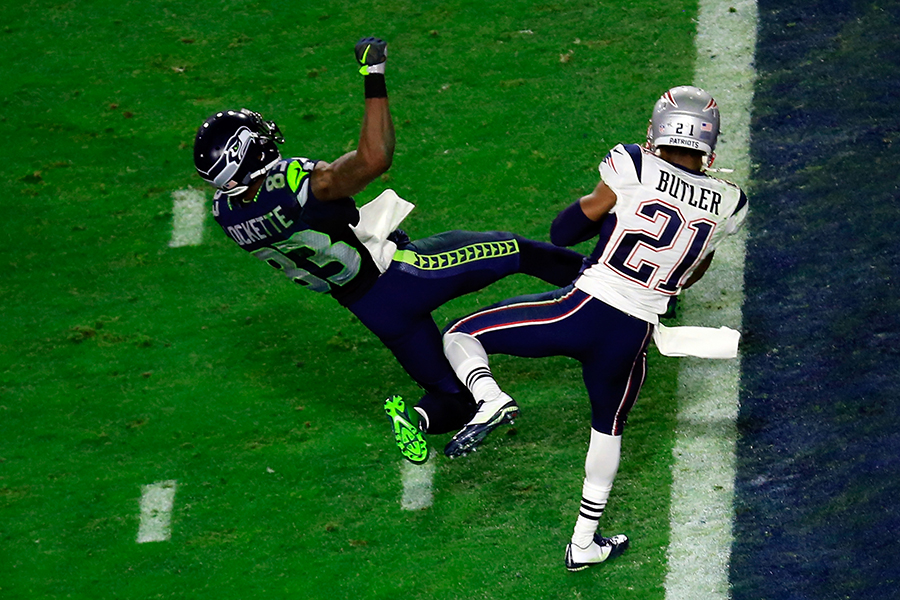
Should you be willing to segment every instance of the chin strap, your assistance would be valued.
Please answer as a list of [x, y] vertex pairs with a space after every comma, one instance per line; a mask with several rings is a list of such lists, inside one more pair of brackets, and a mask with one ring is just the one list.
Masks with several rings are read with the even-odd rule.
[[248, 189], [248, 186], [238, 186], [227, 191], [219, 188], [219, 192], [226, 196], [231, 197], [242, 194]]
[[265, 165], [258, 170], [249, 174], [249, 180], [248, 184], [264, 174], [281, 160], [280, 153], [269, 163]]
[[279, 153], [273, 160], [256, 171], [250, 173], [247, 177], [247, 185], [241, 185], [231, 189], [227, 190], [219, 188], [221, 193], [230, 197], [243, 194], [256, 179], [264, 175], [282, 159]]

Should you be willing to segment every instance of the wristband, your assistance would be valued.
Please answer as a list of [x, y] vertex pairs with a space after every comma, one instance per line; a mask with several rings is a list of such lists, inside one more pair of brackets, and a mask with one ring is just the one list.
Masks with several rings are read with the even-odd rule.
[[383, 74], [369, 74], [364, 77], [365, 98], [386, 98], [387, 96], [385, 77]]
[[360, 74], [364, 75], [377, 74], [385, 74], [385, 62], [383, 62], [373, 65], [362, 65], [359, 70]]

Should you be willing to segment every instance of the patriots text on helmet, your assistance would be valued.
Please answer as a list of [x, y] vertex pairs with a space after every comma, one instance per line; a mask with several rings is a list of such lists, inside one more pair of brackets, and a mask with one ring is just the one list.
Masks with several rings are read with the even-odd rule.
[[660, 138], [657, 142], [657, 146], [674, 146], [685, 147], [698, 150], [702, 149], [698, 141], [679, 137], [668, 137], [666, 138]]

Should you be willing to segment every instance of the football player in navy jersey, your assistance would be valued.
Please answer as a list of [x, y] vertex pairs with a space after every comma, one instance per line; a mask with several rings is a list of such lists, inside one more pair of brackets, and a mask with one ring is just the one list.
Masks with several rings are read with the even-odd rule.
[[489, 368], [488, 355], [498, 353], [526, 357], [569, 356], [580, 361], [592, 411], [590, 444], [586, 459], [580, 511], [565, 556], [566, 568], [575, 572], [618, 555], [629, 545], [626, 535], [601, 537], [597, 524], [606, 505], [619, 464], [623, 428], [645, 378], [647, 348], [660, 316], [665, 314], [670, 299], [699, 279], [708, 268], [719, 243], [740, 228], [747, 213], [747, 198], [736, 185], [708, 176], [703, 170], [711, 164], [719, 130], [719, 110], [714, 100], [705, 90], [685, 85], [668, 90], [655, 104], [645, 146], [619, 144], [610, 151], [599, 166], [600, 180], [593, 191], [563, 210], [551, 224], [551, 241], [563, 247], [599, 238], [583, 272], [570, 285], [555, 291], [507, 300], [456, 321], [444, 331], [445, 352], [461, 381], [466, 383], [479, 405], [475, 416], [444, 448], [447, 456], [462, 456], [478, 447], [490, 432], [518, 416], [518, 403], [500, 389]]
[[302, 158], [282, 158], [277, 145], [285, 141], [278, 125], [247, 109], [221, 111], [208, 118], [197, 131], [194, 147], [194, 161], [198, 175], [218, 189], [213, 200], [213, 215], [226, 234], [241, 247], [302, 286], [331, 296], [355, 315], [390, 349], [405, 370], [426, 391], [411, 414], [401, 397], [389, 397], [383, 406], [392, 424], [397, 444], [406, 459], [416, 463], [425, 462], [428, 452], [423, 433], [439, 434], [461, 428], [474, 413], [475, 405], [470, 393], [458, 380], [443, 354], [440, 331], [431, 317], [432, 310], [454, 298], [479, 289], [513, 273], [525, 273], [559, 286], [571, 281], [582, 266], [582, 254], [509, 233], [450, 231], [412, 242], [400, 229], [380, 237], [360, 234], [366, 228], [353, 197], [390, 167], [396, 142], [385, 83], [386, 42], [376, 38], [364, 38], [355, 47], [360, 72], [364, 77], [365, 109], [357, 148], [331, 162]]

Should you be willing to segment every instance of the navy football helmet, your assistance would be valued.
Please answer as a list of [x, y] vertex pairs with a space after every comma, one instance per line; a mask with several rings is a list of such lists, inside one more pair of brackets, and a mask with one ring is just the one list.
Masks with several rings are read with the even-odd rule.
[[282, 133], [273, 121], [266, 121], [257, 113], [243, 108], [239, 111], [231, 110], [219, 112], [207, 119], [199, 128], [194, 142], [194, 163], [199, 176], [229, 197], [244, 193], [252, 183], [262, 176], [282, 158], [276, 145], [285, 142]]

